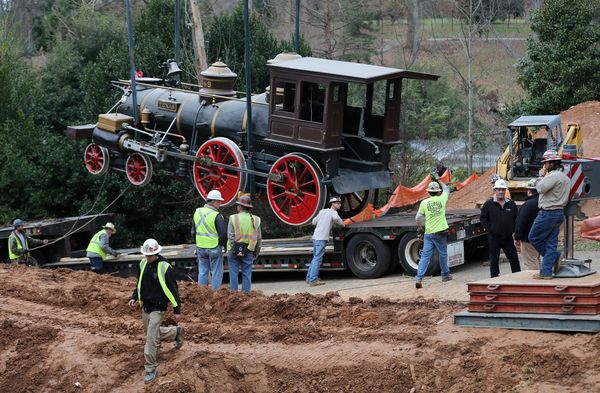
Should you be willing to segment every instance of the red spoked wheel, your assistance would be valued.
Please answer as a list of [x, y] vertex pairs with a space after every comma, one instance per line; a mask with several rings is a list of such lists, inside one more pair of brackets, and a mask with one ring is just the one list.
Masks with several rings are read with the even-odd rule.
[[109, 168], [110, 164], [110, 157], [108, 149], [105, 148], [94, 143], [90, 143], [86, 148], [84, 152], [84, 162], [85, 166], [89, 173], [96, 175], [101, 175], [107, 172]]
[[270, 206], [280, 220], [288, 224], [298, 226], [309, 223], [323, 207], [326, 199], [326, 188], [322, 184], [323, 174], [320, 168], [312, 158], [302, 153], [291, 153], [280, 158], [272, 165], [267, 182], [267, 196]]
[[341, 201], [341, 207], [338, 213], [342, 219], [349, 218], [354, 216], [358, 214], [364, 210], [368, 204], [368, 203], [372, 201], [374, 192], [371, 190], [365, 190], [361, 191], [355, 192], [340, 195]]
[[133, 153], [129, 155], [126, 161], [126, 174], [128, 179], [133, 185], [138, 186], [144, 186], [149, 183], [152, 176], [153, 170], [152, 163], [149, 157], [143, 154], [137, 153]]
[[[224, 206], [232, 205], [237, 199], [238, 192], [245, 190], [247, 179], [247, 174], [231, 168], [223, 167], [204, 163], [196, 161], [193, 166], [193, 175], [194, 185], [204, 200], [212, 189], [220, 191], [224, 200], [222, 204]], [[196, 158], [206, 158], [215, 163], [227, 165], [231, 167], [246, 168], [246, 163], [245, 158], [241, 150], [232, 140], [222, 137], [217, 137], [209, 140], [200, 146], [196, 154]]]

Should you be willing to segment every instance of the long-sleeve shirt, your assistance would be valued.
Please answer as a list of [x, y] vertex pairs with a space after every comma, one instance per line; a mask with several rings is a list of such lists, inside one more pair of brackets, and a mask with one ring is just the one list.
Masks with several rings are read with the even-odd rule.
[[[9, 247], [12, 253], [20, 256], [28, 252], [30, 247], [34, 247], [43, 244], [43, 240], [35, 239], [24, 233], [18, 233], [14, 230], [15, 237], [10, 237]], [[17, 241], [21, 243], [22, 247], [20, 250], [18, 247]], [[27, 241], [27, 248], [25, 245], [25, 238]]]
[[[143, 274], [140, 292], [142, 298], [138, 300], [137, 284], [132, 293], [131, 299], [141, 301], [146, 313], [150, 313], [154, 311], [166, 311], [167, 307], [170, 302], [163, 290], [158, 279], [158, 266], [160, 261], [166, 261], [161, 255], [158, 255], [158, 259], [154, 262], [146, 264], [145, 270]], [[180, 314], [181, 310], [181, 303], [178, 288], [173, 268], [166, 269], [165, 280], [166, 284], [170, 291], [173, 295], [178, 305], [174, 310], [174, 314]], [[139, 283], [139, 275], [138, 280]]]
[[480, 219], [483, 226], [488, 229], [488, 234], [498, 239], [507, 239], [512, 237], [515, 230], [515, 225], [518, 212], [516, 204], [511, 199], [505, 199], [503, 204], [501, 205], [495, 197], [494, 197], [487, 200], [481, 208], [481, 214]]
[[567, 205], [570, 188], [570, 180], [567, 175], [563, 173], [560, 169], [551, 171], [537, 183], [536, 188], [539, 194], [539, 208], [543, 210], [551, 210], [562, 209]]
[[[223, 215], [219, 212], [217, 208], [206, 203], [204, 207], [209, 208], [218, 212], [218, 213], [215, 219], [215, 225], [217, 232], [219, 241], [219, 245], [225, 247], [227, 246], [227, 226], [224, 219]], [[196, 235], [196, 228], [195, 224], [192, 219], [192, 229], [191, 231], [192, 239], [194, 239]]]
[[328, 240], [330, 233], [331, 229], [334, 224], [339, 226], [343, 226], [343, 221], [336, 210], [331, 208], [327, 208], [321, 210], [316, 217], [312, 219], [312, 224], [316, 226], [312, 238], [314, 240]]
[[[109, 236], [105, 233], [101, 235], [99, 239], [100, 243], [100, 247], [108, 254], [112, 255], [116, 255], [117, 253], [116, 251], [109, 246], [109, 240], [110, 236]], [[97, 254], [98, 253], [90, 252], [88, 251], [86, 255], [88, 258], [93, 257], [101, 258], [101, 255]]]
[[528, 236], [539, 209], [538, 208], [538, 194], [526, 198], [528, 199], [526, 201], [519, 210], [519, 212], [516, 220], [515, 229], [515, 240], [520, 240], [525, 242], [529, 242]]

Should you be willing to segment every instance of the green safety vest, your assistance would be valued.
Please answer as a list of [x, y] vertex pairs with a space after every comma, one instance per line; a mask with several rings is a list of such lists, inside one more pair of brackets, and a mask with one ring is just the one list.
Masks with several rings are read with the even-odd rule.
[[205, 248], [205, 249], [217, 247], [219, 243], [218, 234], [215, 223], [218, 212], [208, 207], [197, 208], [194, 215], [194, 222], [196, 233], [196, 246], [199, 248]]
[[104, 234], [106, 234], [106, 230], [104, 229], [95, 234], [92, 238], [86, 250], [88, 252], [92, 252], [97, 254], [101, 256], [103, 262], [106, 258], [107, 253], [101, 248], [100, 237]]
[[[232, 220], [236, 242], [248, 244], [248, 248], [250, 251], [254, 251], [258, 240], [258, 232], [257, 230], [260, 226], [260, 218], [252, 215], [248, 212], [243, 212], [230, 216], [230, 222]], [[229, 250], [232, 247], [228, 247]]]
[[[19, 237], [13, 231], [9, 236], [9, 259], [11, 260], [15, 260], [20, 258], [29, 256], [29, 252], [27, 252], [21, 255], [17, 255], [13, 253], [10, 244], [13, 238], [17, 245], [17, 249], [22, 250], [23, 246], [20, 241]], [[25, 247], [28, 251], [29, 249], [27, 239], [27, 235], [23, 234], [23, 238], [25, 243]]]
[[[158, 261], [158, 276], [159, 282], [165, 294], [173, 306], [177, 308], [178, 304], [174, 296], [168, 287], [165, 278], [167, 269], [171, 268], [171, 266], [168, 262], [164, 261]], [[137, 286], [138, 301], [142, 304], [141, 293], [141, 288], [142, 278], [147, 264], [147, 260], [145, 258], [140, 261], [140, 273]]]

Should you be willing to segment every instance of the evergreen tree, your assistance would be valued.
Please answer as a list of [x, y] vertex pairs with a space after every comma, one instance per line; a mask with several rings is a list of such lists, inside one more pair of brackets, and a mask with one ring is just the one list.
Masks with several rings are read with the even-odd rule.
[[600, 98], [600, 48], [598, 44], [600, 37], [600, 28], [594, 20], [594, 13], [600, 4], [599, 0], [546, 0], [544, 6], [533, 14], [531, 28], [535, 35], [528, 40], [528, 56], [517, 65], [520, 83], [530, 96], [520, 108], [529, 114], [557, 113], [579, 103]]

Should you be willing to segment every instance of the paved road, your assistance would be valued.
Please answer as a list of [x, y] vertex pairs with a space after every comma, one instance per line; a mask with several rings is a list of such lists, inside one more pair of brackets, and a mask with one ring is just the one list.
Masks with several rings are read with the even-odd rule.
[[[305, 292], [315, 294], [324, 294], [330, 291], [337, 291], [343, 299], [347, 299], [354, 296], [364, 298], [375, 295], [395, 299], [407, 299], [421, 296], [425, 298], [444, 300], [468, 301], [467, 282], [489, 278], [489, 264], [485, 262], [473, 262], [450, 269], [455, 280], [443, 284], [440, 277], [427, 277], [424, 281], [423, 289], [416, 290], [414, 286], [414, 278], [400, 272], [377, 279], [367, 280], [358, 279], [349, 272], [325, 272], [321, 274], [321, 278], [326, 281], [326, 285], [315, 287], [309, 287], [305, 282], [305, 272], [265, 273], [254, 273], [253, 278], [253, 289], [261, 291], [266, 294], [283, 293], [288, 293], [292, 294]], [[578, 252], [574, 255], [578, 258], [585, 259], [590, 258], [596, 262], [591, 265], [600, 270], [600, 251], [592, 252]], [[510, 267], [506, 259], [501, 259], [500, 270], [502, 274], [510, 274]]]

